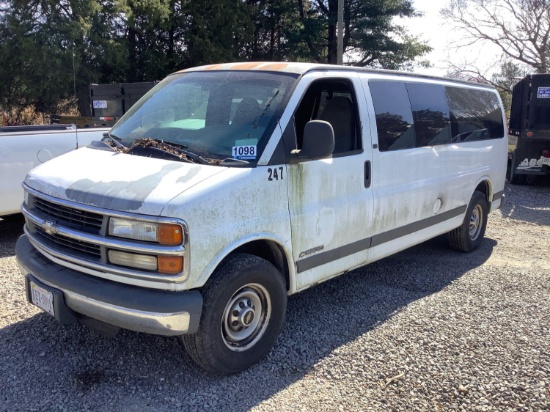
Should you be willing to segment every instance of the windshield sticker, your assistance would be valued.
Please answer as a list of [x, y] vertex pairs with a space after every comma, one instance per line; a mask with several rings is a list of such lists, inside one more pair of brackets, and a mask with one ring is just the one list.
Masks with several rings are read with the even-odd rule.
[[252, 138], [248, 139], [240, 139], [235, 141], [235, 146], [247, 146], [256, 145], [258, 141], [258, 139]]
[[550, 98], [550, 87], [538, 87], [537, 94], [537, 98]]
[[245, 145], [243, 146], [233, 146], [232, 151], [232, 157], [236, 159], [245, 160], [255, 160], [256, 158], [257, 150], [257, 146], [255, 145]]

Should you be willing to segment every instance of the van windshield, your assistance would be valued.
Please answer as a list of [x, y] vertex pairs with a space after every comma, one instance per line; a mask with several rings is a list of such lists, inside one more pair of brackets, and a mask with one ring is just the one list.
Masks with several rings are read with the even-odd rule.
[[[155, 151], [165, 151], [170, 148], [184, 161], [194, 159], [198, 162], [219, 165], [252, 167], [256, 165], [278, 121], [298, 76], [280, 73], [243, 71], [220, 71], [216, 72], [196, 72], [180, 73], [169, 76], [150, 91], [124, 115], [111, 131], [111, 138], [117, 140], [115, 149], [125, 147], [127, 153], [155, 157]], [[130, 149], [140, 145], [140, 150]]]

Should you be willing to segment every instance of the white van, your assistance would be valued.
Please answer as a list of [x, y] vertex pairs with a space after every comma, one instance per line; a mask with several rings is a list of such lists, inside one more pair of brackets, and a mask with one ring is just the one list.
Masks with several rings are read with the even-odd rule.
[[25, 181], [26, 199], [22, 209], [26, 219], [25, 235], [17, 242], [17, 260], [27, 283], [28, 299], [63, 323], [79, 321], [111, 333], [120, 328], [163, 335], [181, 335], [192, 358], [208, 371], [226, 375], [243, 370], [267, 355], [284, 323], [287, 297], [306, 288], [434, 237], [448, 232], [451, 247], [469, 253], [482, 243], [489, 212], [498, 208], [503, 200], [507, 155], [506, 127], [499, 97], [493, 87], [411, 74], [323, 65], [284, 63], [242, 63], [200, 67], [172, 74], [142, 98], [114, 127], [109, 136], [87, 148], [59, 157], [31, 171]]

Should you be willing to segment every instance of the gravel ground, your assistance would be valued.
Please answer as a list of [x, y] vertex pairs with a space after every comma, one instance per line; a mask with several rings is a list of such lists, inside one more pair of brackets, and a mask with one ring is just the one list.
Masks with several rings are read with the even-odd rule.
[[80, 326], [61, 327], [50, 316], [25, 303], [23, 281], [16, 266], [14, 254], [15, 239], [21, 234], [21, 221], [0, 221], [0, 383], [0, 411], [68, 410], [135, 411], [161, 410], [291, 411], [344, 410], [401, 411], [550, 411], [550, 181], [529, 187], [508, 186], [506, 207], [491, 214], [485, 240], [480, 249], [468, 255], [451, 251], [440, 237], [289, 298], [288, 321], [274, 349], [263, 362], [240, 374], [228, 377], [209, 376], [192, 363], [179, 340], [124, 331], [110, 339]]

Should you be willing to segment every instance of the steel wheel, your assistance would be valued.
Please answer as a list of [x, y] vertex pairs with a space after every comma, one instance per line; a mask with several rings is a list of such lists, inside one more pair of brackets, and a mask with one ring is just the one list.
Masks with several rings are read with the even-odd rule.
[[469, 227], [469, 233], [471, 241], [475, 241], [478, 237], [481, 231], [483, 224], [484, 216], [482, 206], [479, 204], [477, 204], [472, 211], [470, 218]]
[[476, 249], [480, 245], [483, 240], [485, 233], [489, 208], [485, 194], [479, 191], [475, 191], [468, 205], [462, 224], [458, 227], [448, 233], [449, 244], [453, 249], [464, 252], [470, 252]]
[[241, 253], [234, 253], [225, 260], [202, 289], [203, 301], [203, 309], [198, 330], [195, 334], [182, 335], [183, 340], [188, 353], [198, 365], [210, 372], [227, 375], [240, 372], [261, 360], [274, 345], [284, 323], [287, 303], [287, 292], [284, 278], [274, 265], [260, 257]]
[[271, 302], [269, 293], [264, 287], [258, 284], [248, 284], [236, 292], [227, 304], [223, 315], [221, 331], [224, 342], [228, 348], [234, 351], [243, 351], [254, 345], [264, 334], [271, 316]]

